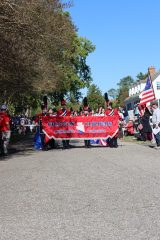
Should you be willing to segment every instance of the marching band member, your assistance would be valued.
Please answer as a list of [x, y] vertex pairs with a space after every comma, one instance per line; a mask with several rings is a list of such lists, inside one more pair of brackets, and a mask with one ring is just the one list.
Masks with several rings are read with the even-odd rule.
[[[108, 106], [105, 113], [106, 113], [106, 116], [117, 116], [118, 115], [119, 117], [118, 109], [114, 109], [112, 108], [112, 104], [111, 101], [108, 105]], [[113, 148], [117, 148], [118, 146], [117, 139], [117, 135], [114, 136], [114, 137], [106, 139], [109, 141], [107, 141], [109, 146], [109, 147]]]
[[[90, 115], [90, 110], [88, 106], [88, 101], [86, 96], [83, 100], [83, 115], [81, 115], [85, 117]], [[90, 148], [91, 147], [90, 140], [89, 139], [85, 139], [84, 142], [86, 148]]]
[[7, 107], [6, 105], [2, 105], [1, 107], [0, 116], [0, 151], [2, 156], [7, 156], [8, 154], [8, 147], [11, 133], [10, 128], [10, 118], [8, 114], [7, 113]]
[[[66, 106], [66, 102], [63, 98], [61, 101], [61, 104], [62, 108], [58, 110], [57, 116], [59, 117], [70, 116], [71, 116], [71, 112], [69, 108], [68, 110]], [[70, 140], [62, 140], [63, 148], [64, 149], [69, 149], [70, 148], [69, 141]]]
[[[52, 109], [51, 107], [49, 110], [48, 108], [47, 116], [52, 117], [56, 117], [57, 116], [57, 112], [55, 108]], [[47, 145], [52, 149], [56, 148], [55, 147], [55, 140], [56, 139], [52, 138], [48, 141]]]

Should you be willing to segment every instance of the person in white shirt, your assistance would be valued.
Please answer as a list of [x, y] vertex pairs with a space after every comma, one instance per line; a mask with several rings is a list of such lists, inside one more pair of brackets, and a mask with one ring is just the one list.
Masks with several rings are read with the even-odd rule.
[[153, 127], [153, 131], [155, 138], [157, 146], [157, 147], [155, 148], [160, 149], [160, 109], [158, 107], [158, 103], [156, 102], [152, 102], [151, 105], [153, 111], [152, 120]]

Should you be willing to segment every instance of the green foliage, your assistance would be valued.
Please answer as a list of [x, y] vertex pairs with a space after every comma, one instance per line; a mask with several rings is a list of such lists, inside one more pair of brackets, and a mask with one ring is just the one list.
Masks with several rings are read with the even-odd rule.
[[15, 108], [20, 107], [25, 108], [29, 105], [35, 107], [41, 96], [45, 93], [53, 93], [59, 96], [64, 94], [75, 97], [77, 101], [80, 96], [80, 90], [85, 87], [88, 87], [92, 80], [90, 68], [86, 62], [87, 55], [96, 49], [95, 48], [90, 41], [77, 35], [76, 29], [68, 13], [64, 11], [64, 7], [68, 4], [62, 4], [60, 0], [38, 1], [40, 0], [27, 0], [23, 1], [15, 0], [0, 0], [0, 20], [0, 102], [4, 101], [9, 105], [15, 104]]
[[133, 85], [134, 81], [132, 77], [130, 76], [126, 76], [128, 77], [125, 77], [119, 80], [121, 81], [117, 84], [119, 88], [119, 89], [126, 88], [128, 88], [128, 90], [131, 85], [132, 83]]
[[134, 81], [132, 77], [131, 76], [127, 76], [127, 77], [122, 78], [118, 84], [117, 85], [119, 86], [117, 100], [117, 105], [123, 107], [124, 105], [124, 101], [128, 96], [129, 89], [132, 83], [133, 85]]
[[59, 91], [64, 94], [68, 93], [76, 99], [77, 102], [80, 97], [81, 97], [80, 91], [82, 88], [89, 87], [90, 84], [92, 80], [90, 67], [87, 65], [86, 61], [87, 57], [90, 53], [94, 51], [95, 47], [90, 41], [85, 38], [79, 37], [75, 34], [72, 41], [71, 48], [67, 49], [65, 53], [64, 54], [64, 64], [62, 67], [65, 71], [65, 77], [61, 83], [59, 87]]
[[105, 105], [104, 97], [103, 97], [102, 93], [98, 87], [94, 84], [92, 84], [89, 88], [87, 94], [88, 103], [91, 108], [91, 109], [96, 110], [101, 106], [104, 107]]
[[112, 99], [116, 99], [118, 92], [116, 89], [112, 88], [109, 90], [108, 91], [108, 96], [112, 98]]
[[124, 101], [128, 96], [128, 89], [126, 88], [121, 88], [120, 90], [119, 88], [119, 93], [117, 99], [117, 106], [124, 107]]
[[136, 76], [138, 80], [142, 80], [146, 79], [146, 78], [148, 75], [148, 73], [143, 74], [141, 71], [138, 75], [137, 73], [137, 76]]

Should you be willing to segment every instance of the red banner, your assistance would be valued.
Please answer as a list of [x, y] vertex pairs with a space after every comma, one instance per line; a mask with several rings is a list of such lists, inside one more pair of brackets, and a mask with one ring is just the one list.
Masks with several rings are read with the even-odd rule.
[[101, 138], [106, 139], [110, 137], [113, 138], [118, 131], [118, 116], [90, 116], [64, 117], [54, 117], [44, 116], [42, 120], [42, 125], [43, 131], [50, 140], [51, 138], [58, 139], [99, 139]]

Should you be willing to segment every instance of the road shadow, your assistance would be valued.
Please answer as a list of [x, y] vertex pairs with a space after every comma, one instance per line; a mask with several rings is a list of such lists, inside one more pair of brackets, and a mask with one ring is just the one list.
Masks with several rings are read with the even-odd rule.
[[[36, 152], [40, 152], [43, 150], [36, 150], [34, 147], [33, 136], [26, 136], [26, 139], [24, 139], [15, 143], [11, 143], [9, 147], [8, 156], [5, 157], [1, 156], [0, 157], [0, 161], [4, 161], [9, 160], [16, 157], [16, 158], [21, 157], [26, 157], [35, 154]], [[47, 153], [49, 151], [55, 151], [77, 149], [92, 149], [101, 148], [103, 149], [110, 148], [109, 146], [97, 145], [99, 144], [92, 145], [88, 148], [86, 148], [83, 142], [84, 141], [72, 140], [69, 148], [65, 149], [64, 150], [61, 142], [59, 142], [57, 143], [54, 148], [51, 148], [47, 149]], [[118, 143], [118, 148], [123, 146], [123, 144], [121, 142], [119, 145]]]
[[18, 141], [15, 143], [10, 143], [8, 151], [8, 155], [6, 156], [0, 156], [0, 161], [5, 161], [10, 159], [14, 157], [17, 157], [28, 156], [34, 153], [35, 151], [33, 144], [33, 137], [31, 136], [26, 136], [26, 139]]
[[[70, 145], [70, 147], [65, 149], [65, 150], [74, 149], [90, 149], [94, 148], [92, 149], [97, 148], [113, 148], [114, 150], [115, 147], [106, 146], [100, 145], [92, 145], [88, 148], [84, 146], [86, 145], [81, 144], [83, 145]], [[62, 146], [59, 146], [54, 149], [50, 149], [53, 150], [64, 150]], [[124, 146], [126, 145], [120, 144], [119, 143], [117, 148]]]

